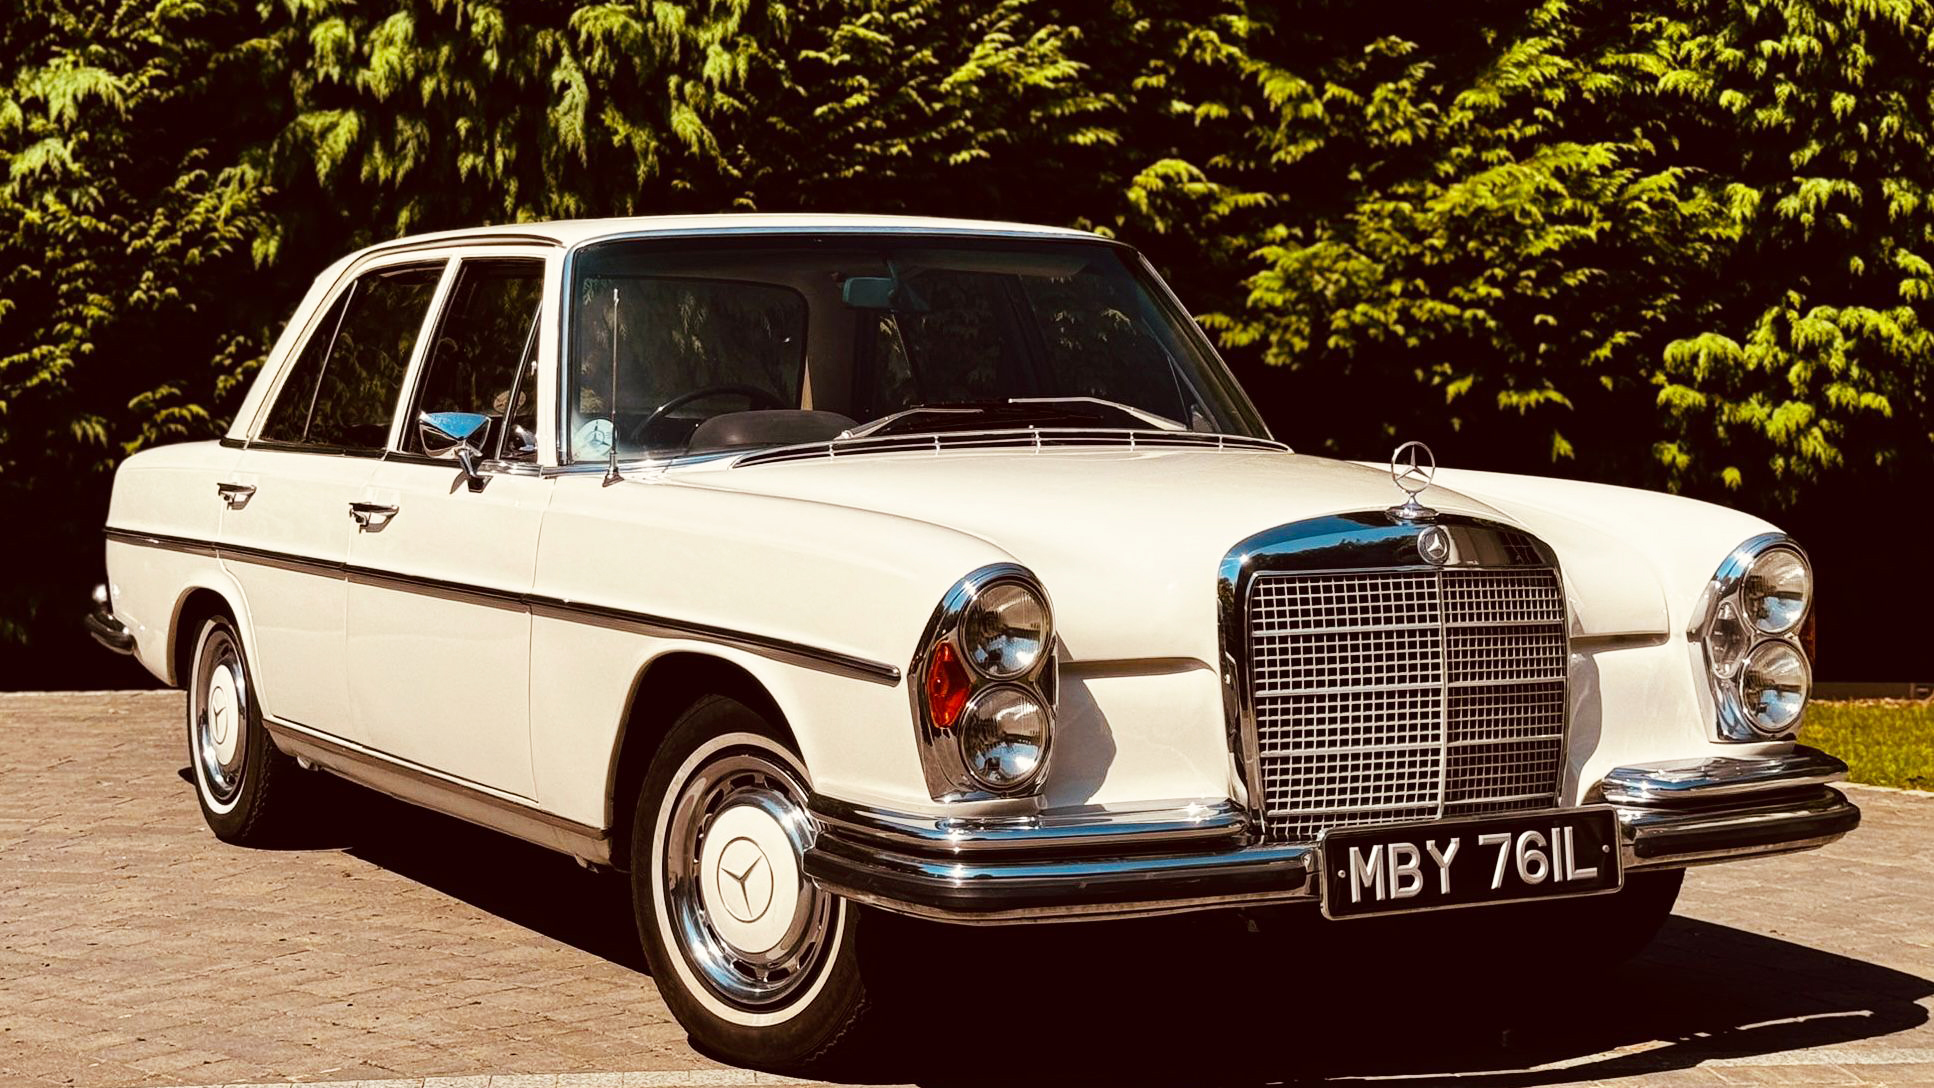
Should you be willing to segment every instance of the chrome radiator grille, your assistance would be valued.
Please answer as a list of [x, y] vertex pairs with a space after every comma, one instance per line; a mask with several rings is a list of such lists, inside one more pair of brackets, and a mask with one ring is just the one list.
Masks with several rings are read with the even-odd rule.
[[1255, 716], [1268, 838], [1312, 841], [1322, 829], [1539, 808], [1554, 803], [1560, 784], [1565, 715], [1567, 650], [1563, 593], [1552, 569], [1516, 568], [1261, 574], [1249, 593], [1250, 694]]

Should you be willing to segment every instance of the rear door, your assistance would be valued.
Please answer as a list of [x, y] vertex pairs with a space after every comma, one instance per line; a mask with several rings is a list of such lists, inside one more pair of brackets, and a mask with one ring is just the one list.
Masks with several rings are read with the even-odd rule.
[[[349, 557], [347, 645], [352, 711], [359, 735], [381, 752], [520, 798], [533, 796], [528, 709], [530, 622], [524, 599], [532, 584], [539, 529], [553, 482], [536, 472], [536, 359], [546, 268], [543, 257], [495, 249], [490, 256], [466, 256], [458, 262], [404, 408], [390, 452], [366, 482], [365, 500], [382, 518], [353, 536]], [[417, 421], [422, 413], [468, 413], [490, 419], [478, 445], [484, 468], [482, 480], [467, 478], [455, 456], [423, 441]]]
[[368, 268], [341, 289], [315, 322], [229, 477], [221, 534], [222, 557], [242, 587], [255, 636], [255, 680], [261, 707], [271, 717], [350, 739], [358, 739], [348, 707], [345, 651], [345, 566], [356, 523], [352, 516], [382, 455], [412, 354], [447, 261], [418, 258]]

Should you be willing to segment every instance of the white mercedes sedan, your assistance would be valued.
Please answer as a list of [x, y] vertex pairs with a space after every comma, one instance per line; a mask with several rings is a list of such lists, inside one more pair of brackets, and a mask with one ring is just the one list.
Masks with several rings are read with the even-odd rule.
[[1661, 494], [1526, 476], [1443, 470], [1415, 443], [1378, 465], [1300, 455], [1275, 438], [1180, 303], [1133, 248], [1088, 233], [1011, 224], [883, 217], [743, 215], [526, 224], [406, 238], [347, 256], [315, 279], [222, 440], [156, 447], [127, 458], [116, 476], [92, 631], [186, 693], [186, 743], [202, 811], [216, 835], [234, 844], [269, 842], [305, 816], [303, 786], [316, 769], [628, 874], [652, 978], [698, 1043], [749, 1064], [798, 1070], [833, 1058], [883, 1004], [868, 942], [888, 939], [879, 911], [963, 924], [1080, 920], [1262, 906], [1309, 913], [1309, 925], [1459, 907], [1458, 922], [1533, 908], [1585, 931], [1570, 948], [1607, 959], [1641, 948], [1671, 909], [1685, 866], [1818, 847], [1857, 826], [1859, 811], [1830, 786], [1845, 766], [1794, 741], [1809, 699], [1812, 573], [1800, 546], [1754, 516]]

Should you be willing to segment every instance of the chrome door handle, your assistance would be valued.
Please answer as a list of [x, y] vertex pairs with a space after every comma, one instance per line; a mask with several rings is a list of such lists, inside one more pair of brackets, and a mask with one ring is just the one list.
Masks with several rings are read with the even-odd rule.
[[362, 530], [380, 529], [398, 513], [398, 506], [366, 502], [353, 502], [349, 504], [349, 514]]
[[216, 488], [218, 495], [230, 509], [238, 509], [246, 505], [257, 489], [255, 485], [234, 483], [218, 482]]

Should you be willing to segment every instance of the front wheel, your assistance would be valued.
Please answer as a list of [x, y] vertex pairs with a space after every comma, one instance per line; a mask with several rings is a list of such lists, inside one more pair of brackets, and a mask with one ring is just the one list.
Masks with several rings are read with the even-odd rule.
[[803, 871], [803, 858], [812, 835], [804, 767], [773, 725], [746, 705], [724, 697], [708, 697], [687, 710], [673, 727], [644, 784], [634, 823], [630, 861], [637, 921], [650, 969], [667, 1004], [700, 1048], [750, 1066], [797, 1070], [826, 1065], [853, 1040], [872, 1007], [860, 960], [869, 919], [855, 906], [819, 888]]

